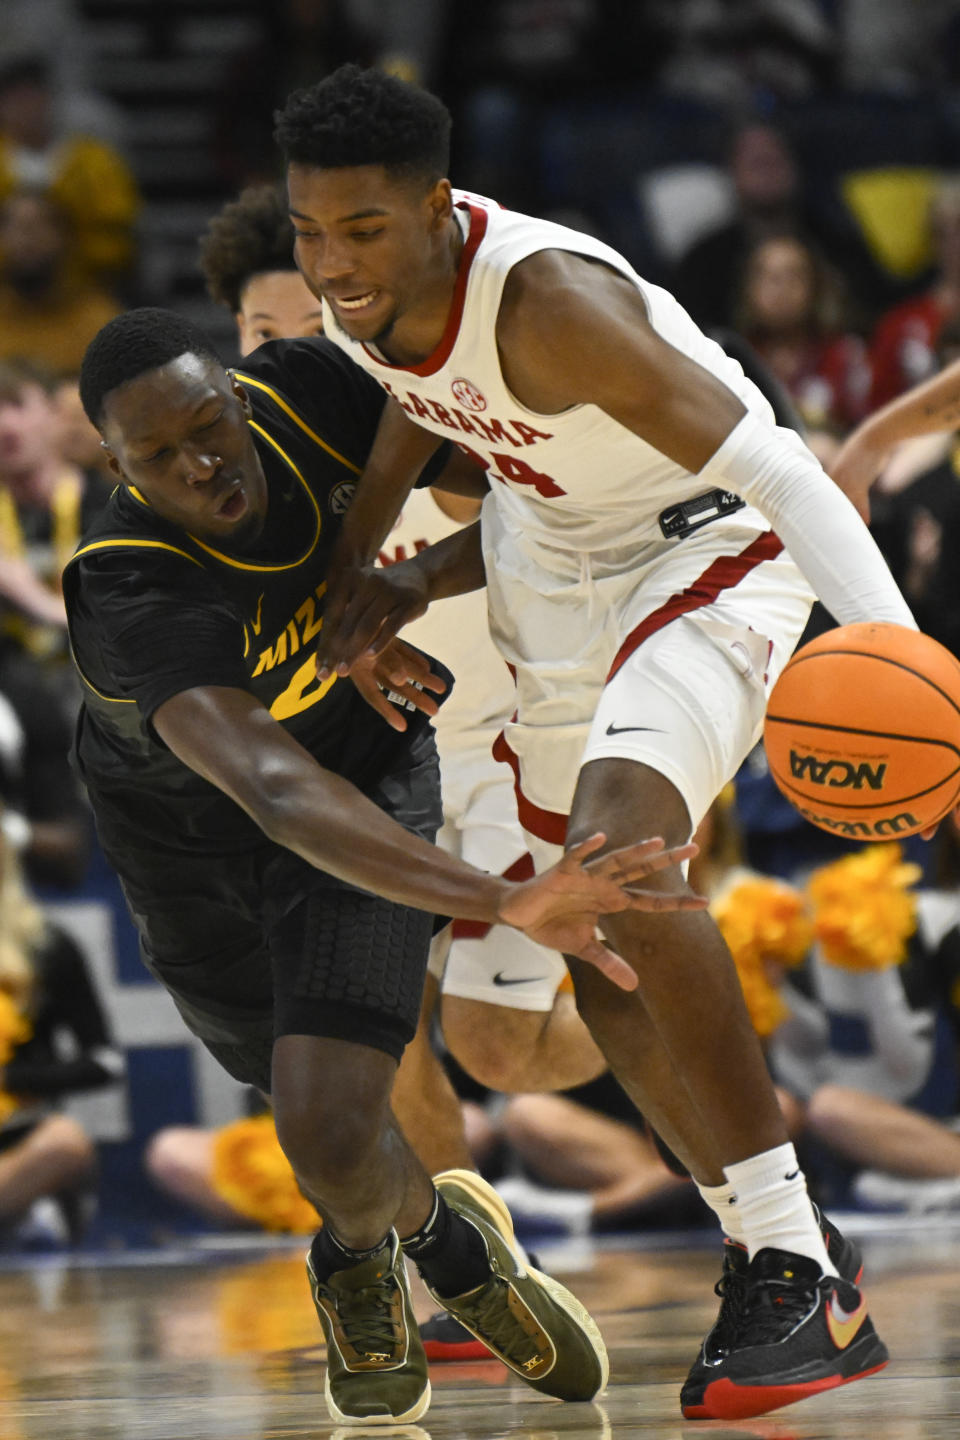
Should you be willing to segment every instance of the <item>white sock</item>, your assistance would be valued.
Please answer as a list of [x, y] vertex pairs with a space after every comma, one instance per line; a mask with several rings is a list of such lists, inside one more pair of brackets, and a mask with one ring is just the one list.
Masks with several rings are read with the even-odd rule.
[[695, 1182], [702, 1198], [713, 1211], [718, 1219], [724, 1234], [732, 1240], [742, 1245], [746, 1243], [736, 1195], [733, 1186], [728, 1183], [717, 1186], [706, 1186]]
[[799, 1167], [793, 1145], [789, 1143], [724, 1168], [724, 1172], [735, 1193], [743, 1235], [751, 1259], [766, 1246], [806, 1256], [816, 1261], [826, 1275], [836, 1275], [837, 1271], [828, 1258], [824, 1241], [807, 1192], [805, 1179]]

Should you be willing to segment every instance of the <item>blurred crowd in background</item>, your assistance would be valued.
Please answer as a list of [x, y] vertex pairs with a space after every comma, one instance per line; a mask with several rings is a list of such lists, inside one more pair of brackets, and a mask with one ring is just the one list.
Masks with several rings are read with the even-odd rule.
[[[205, 292], [197, 245], [211, 217], [246, 185], [280, 178], [271, 117], [290, 90], [316, 82], [345, 60], [380, 65], [439, 92], [454, 114], [454, 183], [602, 237], [649, 279], [671, 288], [701, 326], [735, 351], [746, 340], [779, 385], [827, 470], [845, 436], [867, 415], [960, 356], [960, 3], [956, 0], [492, 0], [479, 6], [432, 0], [4, 0], [0, 56], [0, 1082], [0, 1240], [17, 1245], [77, 1239], [98, 1191], [103, 1216], [176, 1227], [192, 1204], [212, 1223], [287, 1224], [276, 1212], [185, 1190], [159, 1131], [241, 1114], [245, 1098], [211, 1101], [194, 1049], [181, 1065], [160, 993], [129, 965], [126, 922], [67, 759], [78, 699], [65, 636], [59, 572], [109, 488], [98, 441], [78, 403], [76, 377], [86, 344], [112, 314], [135, 304], [170, 305], [202, 323], [231, 361], [237, 344], [231, 314]], [[918, 1210], [960, 1206], [960, 847], [949, 823], [930, 847], [918, 843], [859, 870], [851, 844], [808, 827], [774, 788], [758, 748], [710, 818], [699, 882], [720, 898], [793, 1130], [809, 1152], [807, 1169], [825, 1199]], [[693, 1187], [674, 1173], [609, 1077], [568, 1096], [491, 1096], [455, 1067], [478, 1160], [530, 1224], [580, 1232], [615, 1225], [672, 1225], [704, 1219]], [[923, 627], [960, 656], [960, 436], [951, 432], [900, 447], [871, 497], [874, 534]], [[114, 1108], [82, 1110], [75, 1096], [112, 1091]], [[833, 884], [842, 898], [839, 929], [822, 894]]]

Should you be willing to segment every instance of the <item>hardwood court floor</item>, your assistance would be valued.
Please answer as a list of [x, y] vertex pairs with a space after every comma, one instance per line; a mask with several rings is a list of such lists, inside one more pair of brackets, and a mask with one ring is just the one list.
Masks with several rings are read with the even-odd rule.
[[[597, 1406], [564, 1405], [541, 1398], [516, 1381], [496, 1362], [433, 1368], [434, 1400], [422, 1426], [339, 1430], [327, 1420], [322, 1394], [322, 1352], [303, 1272], [302, 1247], [283, 1244], [264, 1251], [219, 1245], [141, 1255], [34, 1261], [30, 1268], [0, 1268], [0, 1440], [299, 1440], [392, 1434], [419, 1440], [628, 1440], [691, 1440], [720, 1434], [734, 1440], [955, 1440], [960, 1434], [960, 1220], [940, 1218], [892, 1228], [874, 1223], [864, 1240], [871, 1311], [894, 1359], [881, 1375], [754, 1421], [730, 1423], [684, 1422], [678, 1412], [678, 1386], [717, 1308], [711, 1287], [718, 1274], [717, 1246], [607, 1242], [593, 1250], [557, 1248], [543, 1252], [545, 1263], [580, 1295], [601, 1323], [611, 1355], [611, 1385]], [[846, 1227], [862, 1236], [868, 1223], [855, 1216]]]

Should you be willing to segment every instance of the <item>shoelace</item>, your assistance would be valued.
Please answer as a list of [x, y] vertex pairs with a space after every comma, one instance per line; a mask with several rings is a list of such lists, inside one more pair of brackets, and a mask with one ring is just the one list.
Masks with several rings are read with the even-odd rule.
[[755, 1280], [746, 1286], [744, 1312], [737, 1337], [738, 1349], [775, 1342], [791, 1331], [810, 1311], [815, 1301], [817, 1290], [816, 1284], [786, 1283], [777, 1277], [765, 1280]]
[[714, 1285], [714, 1292], [721, 1301], [721, 1307], [709, 1339], [711, 1352], [720, 1352], [730, 1350], [738, 1333], [741, 1322], [746, 1312], [746, 1278], [743, 1274], [728, 1269]]
[[515, 1318], [507, 1305], [501, 1281], [493, 1280], [487, 1284], [470, 1307], [470, 1318], [473, 1328], [478, 1331], [484, 1340], [516, 1363], [522, 1364], [538, 1355], [536, 1343]]
[[395, 1286], [387, 1276], [382, 1282], [352, 1290], [333, 1291], [336, 1309], [344, 1335], [358, 1353], [370, 1355], [388, 1353], [391, 1358], [399, 1343], [399, 1338], [392, 1314], [392, 1302]]

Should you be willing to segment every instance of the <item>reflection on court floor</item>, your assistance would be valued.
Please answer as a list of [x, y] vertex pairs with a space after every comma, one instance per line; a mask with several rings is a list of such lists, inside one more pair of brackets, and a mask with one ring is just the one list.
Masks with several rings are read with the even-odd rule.
[[955, 1440], [960, 1433], [960, 1218], [896, 1222], [855, 1215], [842, 1221], [843, 1228], [863, 1239], [867, 1262], [865, 1281], [874, 1318], [893, 1355], [883, 1374], [759, 1420], [724, 1424], [684, 1422], [678, 1411], [679, 1385], [717, 1308], [711, 1288], [718, 1274], [718, 1248], [705, 1236], [631, 1238], [543, 1251], [543, 1262], [583, 1299], [601, 1323], [612, 1358], [610, 1387], [597, 1405], [565, 1405], [533, 1395], [496, 1362], [433, 1367], [434, 1404], [420, 1426], [337, 1429], [327, 1418], [323, 1401], [323, 1349], [304, 1277], [301, 1244], [211, 1238], [165, 1251], [19, 1260], [10, 1257], [0, 1267], [0, 1438], [8, 1440], [326, 1440], [377, 1434], [427, 1440], [627, 1440], [630, 1436], [675, 1440], [718, 1434], [732, 1440]]

